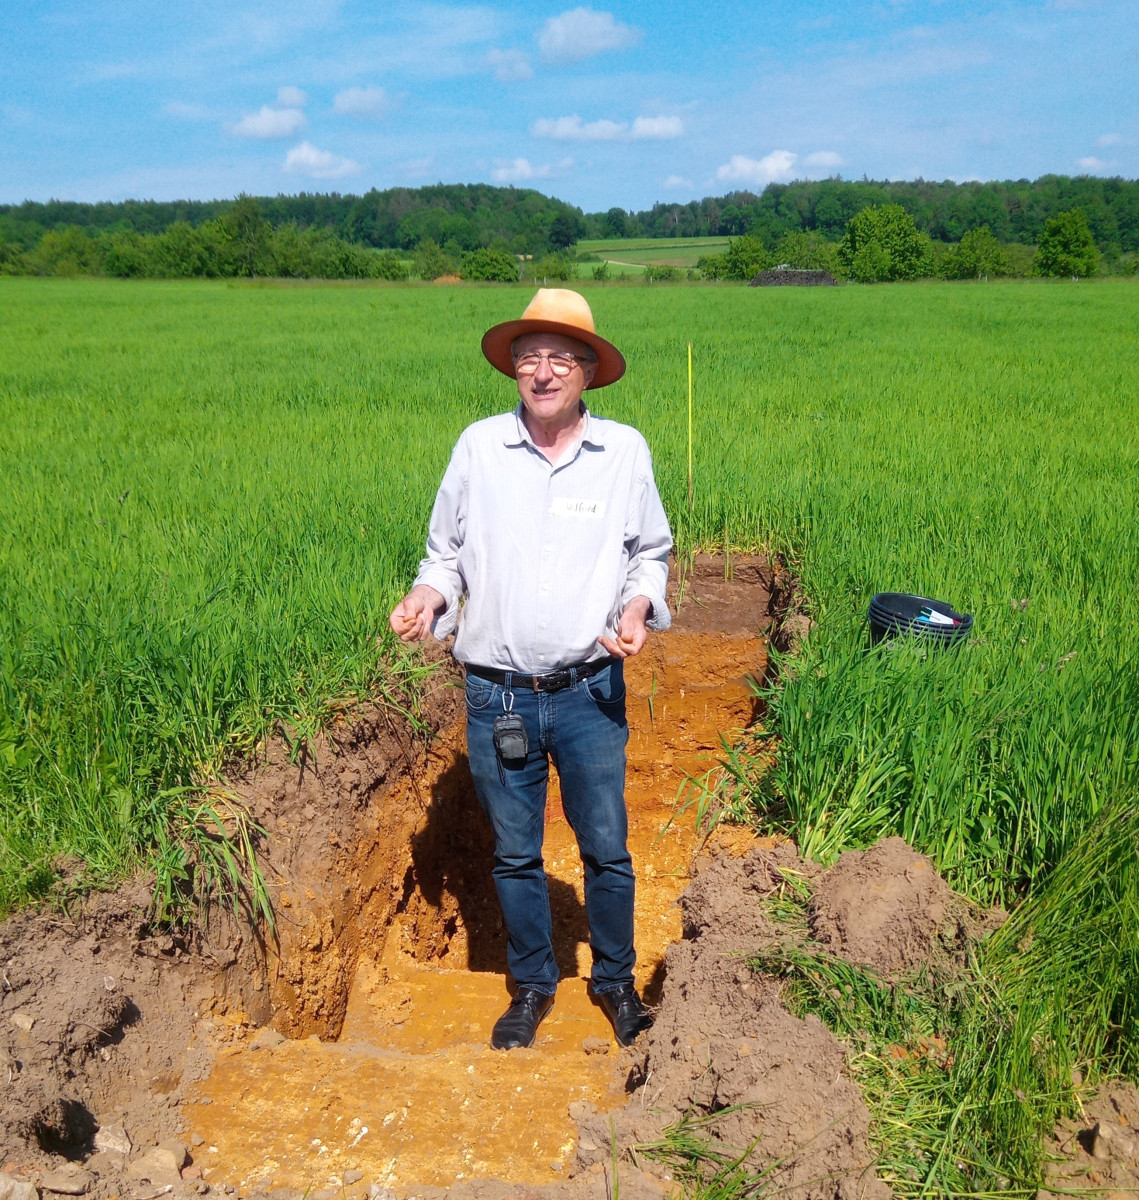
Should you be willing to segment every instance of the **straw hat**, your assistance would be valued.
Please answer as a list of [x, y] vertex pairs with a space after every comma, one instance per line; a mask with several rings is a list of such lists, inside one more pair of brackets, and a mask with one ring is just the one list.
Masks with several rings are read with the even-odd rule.
[[551, 332], [571, 337], [590, 346], [598, 356], [597, 368], [589, 388], [598, 389], [619, 380], [626, 370], [625, 360], [616, 347], [596, 334], [593, 317], [589, 305], [583, 296], [571, 290], [558, 288], [540, 288], [519, 319], [498, 324], [487, 331], [481, 343], [484, 356], [499, 371], [512, 378], [516, 378], [511, 351], [511, 344], [521, 335], [537, 332]]

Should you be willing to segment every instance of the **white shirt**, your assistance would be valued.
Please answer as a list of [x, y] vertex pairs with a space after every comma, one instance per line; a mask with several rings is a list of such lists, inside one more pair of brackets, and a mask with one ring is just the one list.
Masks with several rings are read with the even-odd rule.
[[536, 674], [607, 656], [597, 637], [614, 637], [624, 605], [640, 594], [653, 604], [648, 627], [662, 631], [672, 623], [665, 598], [671, 532], [653, 477], [649, 447], [636, 429], [585, 412], [581, 437], [555, 466], [536, 448], [521, 417], [521, 403], [516, 410], [474, 423], [461, 434], [440, 487], [432, 513], [427, 548], [415, 583], [432, 586], [448, 604], [432, 628], [440, 640], [458, 627], [454, 657], [467, 664]]

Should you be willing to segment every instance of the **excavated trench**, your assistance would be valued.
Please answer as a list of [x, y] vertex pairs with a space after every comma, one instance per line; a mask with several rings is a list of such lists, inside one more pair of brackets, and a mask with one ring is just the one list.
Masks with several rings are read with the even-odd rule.
[[[465, 757], [463, 717], [456, 713], [433, 741], [421, 768], [379, 785], [355, 845], [343, 845], [318, 886], [295, 858], [276, 867], [277, 907], [283, 918], [280, 954], [271, 965], [272, 1027], [248, 1036], [257, 1018], [240, 1012], [199, 1021], [199, 1037], [212, 1042], [213, 1069], [186, 1097], [184, 1113], [204, 1181], [228, 1181], [243, 1191], [335, 1189], [372, 1182], [397, 1190], [492, 1177], [527, 1184], [551, 1183], [572, 1165], [580, 1101], [605, 1112], [626, 1099], [610, 1026], [588, 994], [589, 951], [580, 859], [552, 779], [544, 849], [561, 981], [555, 1006], [532, 1049], [496, 1054], [486, 1045], [490, 1027], [506, 1004], [505, 935], [493, 888], [490, 831], [475, 798]], [[720, 735], [748, 726], [756, 715], [750, 680], [766, 671], [766, 633], [774, 624], [773, 578], [764, 562], [738, 560], [728, 582], [722, 561], [699, 560], [683, 591], [673, 627], [627, 665], [630, 844], [637, 876], [637, 980], [651, 1002], [660, 996], [666, 949], [681, 936], [680, 897], [698, 842], [694, 807], [678, 812], [686, 781], [711, 769], [722, 750]], [[300, 782], [262, 771], [247, 786], [276, 793], [282, 810], [273, 833], [282, 845], [299, 836], [317, 814]], [[351, 764], [339, 773], [341, 790], [361, 784]]]

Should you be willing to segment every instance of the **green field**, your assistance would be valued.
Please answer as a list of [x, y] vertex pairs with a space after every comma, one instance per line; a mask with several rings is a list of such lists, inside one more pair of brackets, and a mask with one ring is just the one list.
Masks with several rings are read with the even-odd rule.
[[[1031, 979], [1048, 1026], [1009, 1024], [1015, 1046], [994, 1056], [983, 1025], [973, 1108], [949, 1107], [930, 1154], [949, 1171], [978, 1095], [1028, 1090], [1033, 1102], [993, 1156], [1023, 1154], [1071, 1096], [1070, 1066], [1135, 1069], [1139, 1055], [1139, 618], [1135, 590], [1139, 572], [1139, 285], [1111, 280], [1092, 284], [925, 284], [833, 289], [588, 289], [599, 327], [627, 353], [626, 380], [594, 398], [598, 412], [636, 424], [647, 436], [680, 547], [764, 547], [794, 564], [818, 626], [768, 699], [775, 758], [740, 749], [734, 798], [823, 858], [894, 832], [904, 835], [975, 899], [1021, 905], [1020, 932], [992, 968], [994, 980]], [[49, 892], [57, 872], [79, 859], [96, 883], [147, 859], [187, 788], [280, 721], [304, 732], [340, 698], [361, 695], [391, 679], [391, 645], [374, 643], [420, 555], [430, 503], [453, 442], [466, 423], [512, 404], [512, 386], [485, 366], [477, 347], [484, 328], [523, 309], [531, 290], [511, 287], [285, 286], [0, 279], [0, 391], [5, 412], [0, 503], [0, 903], [5, 909]], [[863, 617], [872, 592], [901, 589], [944, 598], [976, 616], [974, 639], [959, 652], [927, 655], [907, 646], [867, 654]], [[692, 341], [696, 376], [696, 503], [686, 506], [685, 344]], [[1078, 1028], [1043, 1066], [1035, 1050]], [[964, 1183], [1002, 1174], [966, 1161]]]
[[695, 238], [658, 239], [641, 238], [586, 240], [578, 243], [576, 249], [579, 253], [593, 255], [610, 264], [610, 273], [614, 275], [642, 274], [646, 265], [674, 266], [683, 269], [694, 268], [699, 258], [724, 252], [731, 240], [726, 237], [699, 237]]

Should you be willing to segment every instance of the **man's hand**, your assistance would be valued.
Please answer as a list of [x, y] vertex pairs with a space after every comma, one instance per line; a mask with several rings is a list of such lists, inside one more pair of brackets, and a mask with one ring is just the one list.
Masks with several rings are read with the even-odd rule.
[[424, 640], [429, 634], [436, 615], [445, 609], [446, 603], [441, 593], [427, 585], [416, 585], [400, 602], [388, 617], [390, 626], [403, 642], [415, 642]]
[[598, 641], [612, 657], [623, 659], [634, 656], [643, 648], [647, 640], [648, 632], [646, 625], [647, 618], [653, 609], [648, 597], [636, 596], [626, 605], [619, 622], [616, 640], [601, 636]]

